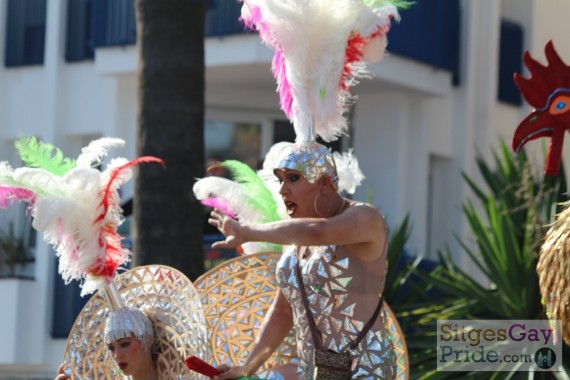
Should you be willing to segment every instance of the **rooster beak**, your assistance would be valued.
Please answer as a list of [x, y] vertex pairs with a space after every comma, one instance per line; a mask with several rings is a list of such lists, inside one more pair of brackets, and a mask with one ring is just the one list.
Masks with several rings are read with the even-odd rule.
[[547, 112], [535, 110], [530, 114], [520, 123], [515, 132], [512, 143], [513, 150], [518, 153], [528, 141], [534, 140], [543, 137], [549, 137], [551, 138], [547, 155], [546, 160], [545, 174], [553, 176], [557, 175], [560, 166], [565, 128], [565, 124], [559, 119], [554, 117]]
[[518, 154], [520, 151], [527, 142], [543, 137], [551, 137], [553, 129], [551, 121], [547, 114], [535, 110], [524, 119], [519, 125], [515, 131], [512, 143], [512, 149]]

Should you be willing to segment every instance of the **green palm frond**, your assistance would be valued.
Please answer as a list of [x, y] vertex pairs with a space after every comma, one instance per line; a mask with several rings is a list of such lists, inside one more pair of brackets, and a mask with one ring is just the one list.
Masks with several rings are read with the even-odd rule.
[[[542, 177], [534, 174], [524, 153], [515, 156], [504, 141], [498, 150], [493, 152], [491, 165], [478, 156], [476, 163], [485, 185], [478, 185], [476, 181], [465, 174], [462, 174], [475, 199], [463, 201], [462, 210], [471, 233], [469, 237], [455, 235], [458, 245], [472, 267], [467, 270], [457, 264], [449, 248], [442, 249], [439, 253], [440, 261], [434, 270], [428, 271], [413, 267], [411, 277], [416, 279], [406, 283], [416, 296], [411, 303], [392, 305], [404, 330], [409, 351], [411, 379], [547, 379], [545, 373], [507, 372], [452, 372], [438, 371], [436, 367], [436, 320], [449, 319], [543, 319], [545, 315], [540, 301], [536, 265], [540, 248], [548, 226], [563, 208], [563, 202], [567, 200], [566, 180], [563, 168], [557, 177]], [[565, 346], [562, 350], [567, 361], [569, 349]], [[568, 378], [569, 371], [566, 367], [561, 378]], [[428, 293], [436, 294], [431, 299]]]

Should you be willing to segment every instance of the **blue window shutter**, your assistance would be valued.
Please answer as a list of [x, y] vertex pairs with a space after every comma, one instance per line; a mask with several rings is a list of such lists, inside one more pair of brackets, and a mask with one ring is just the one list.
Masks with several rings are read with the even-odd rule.
[[55, 270], [53, 271], [54, 279], [54, 289], [53, 310], [51, 334], [52, 338], [67, 338], [79, 313], [90, 298], [90, 297], [80, 297], [80, 288], [77, 281], [73, 281], [66, 286], [57, 269], [58, 265], [55, 254], [51, 257], [56, 262], [54, 266]]
[[135, 44], [136, 38], [136, 23], [134, 7], [134, 0], [93, 0], [93, 20], [92, 18], [94, 47], [123, 46]]
[[8, 3], [6, 40], [5, 59], [5, 66], [10, 67], [15, 66], [19, 66], [23, 64], [24, 36], [24, 32], [26, 4], [26, 0], [9, 0]]
[[459, 45], [461, 10], [460, 1], [454, 0], [418, 0], [408, 9], [400, 11], [402, 19], [399, 23], [393, 23], [388, 36], [388, 52], [395, 54], [450, 71], [453, 75], [453, 85], [460, 85], [459, 70]]
[[27, 0], [26, 19], [26, 23], [24, 31], [24, 36], [25, 40], [24, 47], [24, 64], [28, 65], [39, 64], [43, 64], [44, 60], [47, 5], [46, 0]]
[[67, 19], [66, 45], [65, 60], [68, 62], [75, 62], [93, 59], [94, 55], [93, 41], [91, 20], [92, 16], [92, 0], [68, 0]]
[[521, 73], [522, 67], [523, 43], [523, 29], [519, 24], [505, 20], [501, 20], [500, 37], [499, 66], [498, 100], [513, 105], [521, 105], [522, 101], [521, 95], [513, 79], [514, 73]]
[[7, 29], [6, 37], [5, 66], [8, 67], [43, 64], [44, 60], [45, 44], [46, 10], [47, 5], [46, 0], [8, 0]]

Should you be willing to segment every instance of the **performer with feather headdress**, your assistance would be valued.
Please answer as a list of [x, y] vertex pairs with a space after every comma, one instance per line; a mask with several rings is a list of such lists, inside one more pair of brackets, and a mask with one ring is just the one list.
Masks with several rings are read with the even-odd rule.
[[134, 379], [165, 379], [198, 377], [187, 369], [181, 359], [190, 354], [196, 354], [207, 358], [205, 321], [198, 295], [188, 279], [172, 268], [157, 266], [137, 268], [117, 276], [117, 271], [130, 261], [130, 252], [123, 248], [117, 229], [123, 220], [119, 200], [118, 188], [132, 177], [131, 168], [140, 163], [153, 162], [163, 164], [162, 160], [152, 157], [142, 157], [131, 161], [121, 158], [112, 159], [107, 168], [101, 172], [98, 168], [109, 149], [124, 146], [124, 141], [116, 138], [104, 138], [91, 142], [75, 160], [65, 158], [59, 149], [30, 137], [16, 141], [16, 147], [26, 167], [14, 169], [6, 162], [0, 162], [0, 207], [6, 207], [14, 201], [27, 201], [33, 226], [55, 250], [59, 260], [59, 272], [67, 284], [72, 280], [81, 281], [82, 296], [97, 291], [81, 312], [69, 336], [63, 364], [58, 371], [57, 379], [110, 379], [130, 376]]
[[354, 100], [349, 88], [366, 75], [365, 63], [382, 58], [391, 21], [398, 18], [396, 2], [378, 0], [243, 0], [242, 19], [247, 26], [258, 31], [262, 41], [275, 50], [272, 68], [277, 83], [281, 107], [292, 123], [297, 136], [294, 144], [283, 144], [274, 148], [259, 175], [270, 184], [268, 173], [280, 183], [268, 186], [277, 189], [278, 208], [271, 206], [271, 212], [247, 215], [250, 210], [259, 210], [247, 189], [259, 180], [252, 179], [226, 187], [227, 193], [201, 182], [194, 188], [197, 196], [215, 207], [209, 222], [225, 235], [225, 240], [214, 243], [213, 247], [232, 248], [265, 242], [287, 246], [277, 267], [277, 278], [280, 289], [259, 333], [257, 343], [244, 366], [220, 366], [225, 372], [213, 379], [230, 379], [254, 374], [285, 337], [291, 328], [295, 329], [299, 362], [275, 369], [276, 378], [295, 379], [338, 379], [361, 378], [394, 379], [396, 366], [392, 342], [385, 326], [382, 296], [387, 265], [387, 230], [381, 213], [370, 205], [343, 198], [341, 190], [353, 191], [363, 177], [354, 158], [349, 153], [339, 160], [346, 163], [342, 176], [333, 155], [328, 148], [316, 142], [317, 135], [329, 142], [346, 133], [347, 123], [344, 113]]

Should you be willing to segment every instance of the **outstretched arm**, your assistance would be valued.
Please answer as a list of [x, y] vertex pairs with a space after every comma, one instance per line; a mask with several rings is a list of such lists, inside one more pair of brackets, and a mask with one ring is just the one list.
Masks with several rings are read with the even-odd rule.
[[267, 314], [261, 327], [257, 341], [245, 365], [232, 367], [224, 366], [217, 367], [225, 372], [212, 378], [215, 380], [232, 379], [240, 377], [253, 375], [263, 364], [277, 348], [288, 334], [293, 325], [293, 316], [291, 307], [284, 294], [278, 290], [274, 301]]
[[285, 245], [309, 246], [316, 245], [347, 245], [363, 243], [373, 243], [384, 238], [384, 224], [382, 216], [374, 207], [363, 203], [359, 203], [350, 207], [340, 214], [329, 218], [298, 218], [263, 224], [252, 224], [246, 225], [225, 216], [218, 210], [213, 211], [209, 220], [210, 224], [219, 228], [222, 233], [226, 236], [226, 240], [214, 243], [213, 248], [233, 248], [245, 242], [252, 241], [261, 241]]

